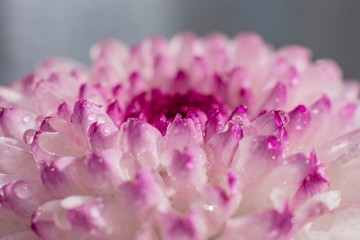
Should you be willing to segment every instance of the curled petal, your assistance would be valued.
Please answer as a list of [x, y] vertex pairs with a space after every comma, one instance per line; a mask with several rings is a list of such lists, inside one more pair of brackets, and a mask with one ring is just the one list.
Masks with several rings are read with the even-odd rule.
[[84, 156], [84, 151], [78, 144], [68, 137], [58, 132], [37, 132], [34, 137], [31, 148], [35, 160], [38, 166], [39, 166], [45, 163], [49, 163], [53, 160], [59, 157], [65, 156], [69, 156], [78, 157]]
[[89, 147], [88, 139], [88, 131], [91, 125], [96, 122], [102, 124], [100, 123], [105, 123], [110, 126], [116, 128], [112, 121], [106, 113], [98, 106], [92, 103], [85, 100], [79, 100], [75, 105], [73, 114], [71, 118], [71, 122], [73, 123], [75, 129], [80, 133], [80, 137], [83, 145]]

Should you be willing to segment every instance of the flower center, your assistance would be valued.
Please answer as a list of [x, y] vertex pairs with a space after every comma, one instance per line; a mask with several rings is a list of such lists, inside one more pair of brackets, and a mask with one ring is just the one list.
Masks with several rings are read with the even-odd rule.
[[167, 127], [174, 119], [177, 114], [179, 114], [184, 118], [195, 115], [201, 117], [200, 116], [208, 118], [213, 112], [219, 112], [225, 115], [226, 113], [227, 106], [216, 98], [214, 95], [204, 95], [194, 90], [190, 90], [183, 94], [179, 93], [171, 94], [164, 93], [157, 89], [155, 89], [149, 92], [144, 92], [134, 97], [126, 109], [125, 116], [125, 121], [129, 118], [138, 118], [151, 124], [160, 130], [163, 135], [165, 135]]

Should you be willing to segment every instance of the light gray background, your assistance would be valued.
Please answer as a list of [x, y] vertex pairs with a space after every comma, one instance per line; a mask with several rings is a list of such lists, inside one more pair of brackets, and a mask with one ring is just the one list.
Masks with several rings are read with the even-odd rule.
[[313, 50], [315, 59], [326, 57], [336, 60], [344, 70], [346, 78], [360, 78], [360, 2], [356, 0], [227, 0], [131, 0], [127, 1], [103, 0], [0, 0], [0, 82], [4, 83], [16, 80], [20, 78], [40, 61], [50, 56], [67, 56], [83, 62], [89, 64], [88, 50], [93, 43], [108, 37], [117, 37], [130, 44], [140, 41], [149, 35], [164, 35], [169, 38], [178, 31], [191, 30], [201, 35], [216, 31], [220, 31], [232, 36], [241, 31], [253, 30], [262, 35], [266, 41], [277, 47], [287, 44], [299, 44], [307, 46]]

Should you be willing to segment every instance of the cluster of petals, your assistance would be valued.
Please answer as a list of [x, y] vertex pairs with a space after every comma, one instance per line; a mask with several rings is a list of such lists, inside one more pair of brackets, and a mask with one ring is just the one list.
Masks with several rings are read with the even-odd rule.
[[310, 50], [300, 46], [288, 46], [275, 50], [254, 33], [244, 33], [230, 39], [220, 33], [201, 38], [189, 33], [182, 33], [169, 40], [161, 37], [153, 37], [130, 47], [117, 40], [112, 39], [101, 42], [92, 47], [90, 53], [92, 65], [87, 67], [68, 59], [54, 58], [46, 60], [20, 81], [0, 89], [0, 240], [38, 239], [59, 240], [65, 239], [120, 240], [287, 240], [360, 239], [360, 155], [359, 84], [355, 81], [343, 81], [341, 69], [331, 59], [312, 62]]

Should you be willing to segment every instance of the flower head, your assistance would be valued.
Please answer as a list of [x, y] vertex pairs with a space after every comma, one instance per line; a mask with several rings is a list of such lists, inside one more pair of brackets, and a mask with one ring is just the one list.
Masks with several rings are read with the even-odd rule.
[[290, 46], [274, 50], [254, 33], [241, 34], [232, 39], [217, 33], [202, 39], [188, 32], [169, 40], [159, 37], [150, 38], [131, 47], [113, 39], [96, 44], [90, 52], [93, 65], [89, 68], [67, 59], [54, 58], [44, 61], [21, 81], [7, 87], [0, 87], [0, 226], [0, 237], [15, 239], [98, 239], [150, 240], [167, 239], [179, 240], [280, 239], [327, 239], [336, 236], [346, 240], [360, 237], [355, 219], [360, 219], [359, 169], [360, 143], [358, 100], [360, 85], [355, 81], [343, 81], [341, 69], [331, 59], [312, 62], [310, 50], [299, 46]]

